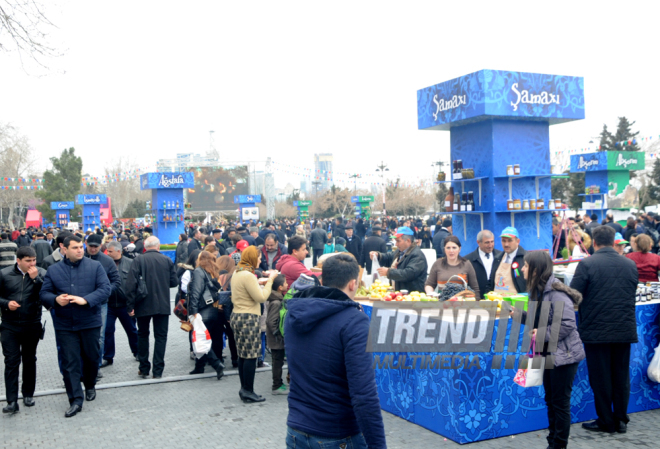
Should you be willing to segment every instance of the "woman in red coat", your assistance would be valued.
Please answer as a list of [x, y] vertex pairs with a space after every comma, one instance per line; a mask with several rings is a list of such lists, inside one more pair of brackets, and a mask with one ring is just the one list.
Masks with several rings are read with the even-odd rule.
[[628, 254], [625, 256], [634, 261], [638, 270], [640, 283], [653, 282], [658, 282], [658, 273], [660, 270], [660, 256], [657, 255], [650, 252], [653, 245], [653, 241], [649, 235], [641, 234], [637, 236], [636, 242], [637, 250]]

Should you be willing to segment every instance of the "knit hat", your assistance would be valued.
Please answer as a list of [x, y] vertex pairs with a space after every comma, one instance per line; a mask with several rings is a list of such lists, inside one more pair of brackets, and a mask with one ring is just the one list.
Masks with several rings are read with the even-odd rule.
[[302, 273], [297, 280], [293, 283], [292, 287], [297, 291], [301, 291], [319, 285], [318, 278], [315, 276], [309, 276]]

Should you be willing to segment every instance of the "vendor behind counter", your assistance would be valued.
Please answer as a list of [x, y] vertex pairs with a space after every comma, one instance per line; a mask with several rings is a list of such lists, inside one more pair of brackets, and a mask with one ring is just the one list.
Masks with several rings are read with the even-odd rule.
[[437, 260], [432, 266], [428, 277], [424, 286], [426, 293], [431, 293], [438, 287], [443, 288], [447, 282], [462, 284], [461, 280], [455, 278], [450, 281], [453, 276], [457, 276], [464, 280], [474, 292], [476, 298], [481, 298], [477, 276], [471, 262], [460, 256], [461, 243], [458, 237], [452, 235], [445, 238], [443, 242], [445, 257]]

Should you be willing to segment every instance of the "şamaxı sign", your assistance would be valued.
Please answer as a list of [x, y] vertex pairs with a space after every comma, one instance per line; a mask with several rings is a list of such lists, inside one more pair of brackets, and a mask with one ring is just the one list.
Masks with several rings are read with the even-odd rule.
[[491, 118], [524, 117], [544, 119], [553, 124], [575, 120], [584, 119], [584, 82], [582, 77], [564, 76], [493, 70], [482, 70], [467, 75], [422, 89], [417, 91], [418, 121], [418, 128], [447, 130], [451, 127]]

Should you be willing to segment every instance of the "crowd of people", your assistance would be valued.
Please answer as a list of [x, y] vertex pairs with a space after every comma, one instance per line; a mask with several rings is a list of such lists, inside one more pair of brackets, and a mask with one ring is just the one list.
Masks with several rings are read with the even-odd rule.
[[[225, 370], [224, 341], [240, 381], [239, 399], [249, 404], [266, 400], [254, 391], [255, 369], [265, 366], [266, 349], [272, 354], [272, 395], [289, 395], [288, 444], [311, 435], [321, 438], [344, 438], [356, 447], [384, 447], [384, 433], [370, 356], [365, 351], [369, 320], [354, 300], [361, 266], [371, 273], [376, 260], [378, 275], [389, 278], [395, 289], [440, 294], [448, 284], [459, 283], [473, 291], [477, 300], [492, 291], [505, 294], [527, 293], [531, 301], [547, 301], [564, 309], [554, 370], [547, 370], [543, 379], [550, 424], [549, 447], [565, 447], [569, 433], [571, 388], [578, 364], [586, 355], [589, 371], [600, 373], [589, 378], [595, 395], [598, 420], [584, 425], [589, 430], [626, 432], [630, 344], [637, 341], [634, 310], [636, 282], [657, 282], [660, 260], [647, 214], [621, 228], [609, 215], [602, 225], [589, 217], [553, 221], [553, 250], [580, 247], [594, 254], [579, 264], [569, 288], [553, 276], [553, 262], [548, 252], [524, 251], [517, 228], [507, 227], [498, 235], [484, 229], [476, 236], [477, 250], [461, 256], [462, 243], [448, 218], [363, 220], [313, 220], [307, 224], [288, 221], [243, 224], [227, 222], [191, 225], [179, 238], [173, 260], [160, 252], [160, 242], [148, 229], [110, 227], [82, 233], [55, 229], [23, 229], [15, 235], [3, 231], [0, 246], [0, 304], [7, 401], [4, 413], [18, 412], [19, 365], [23, 364], [22, 394], [24, 406], [33, 406], [36, 375], [36, 349], [43, 332], [41, 321], [43, 307], [52, 315], [60, 369], [69, 401], [66, 417], [74, 416], [96, 397], [95, 383], [103, 376], [100, 369], [114, 363], [116, 321], [122, 324], [133, 357], [139, 362], [138, 377], [162, 378], [171, 311], [170, 288], [176, 288], [175, 311], [188, 335], [194, 375], [211, 365], [220, 381]], [[195, 354], [189, 323], [202, 319], [213, 342], [209, 352]], [[433, 250], [437, 258], [429, 270], [424, 248]], [[150, 331], [154, 334], [153, 355], [150, 362]], [[304, 264], [307, 258], [321, 269], [310, 269]], [[579, 326], [572, 310], [580, 304]], [[332, 430], [325, 425], [329, 421], [342, 423]], [[290, 370], [286, 377], [283, 372], [285, 356]], [[540, 314], [529, 323], [536, 330]], [[496, 237], [504, 251], [495, 250]], [[659, 226], [660, 216], [650, 216]]]

